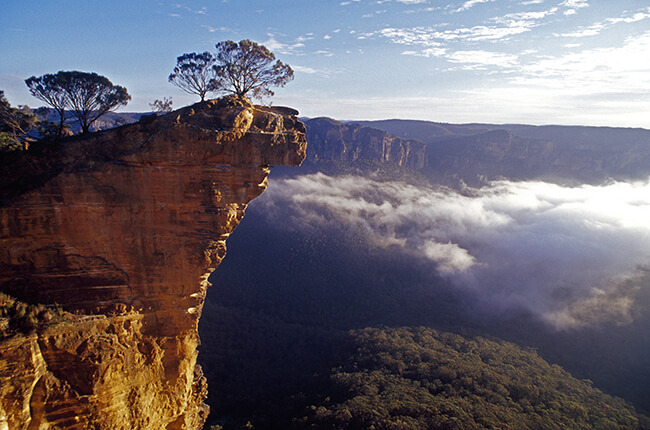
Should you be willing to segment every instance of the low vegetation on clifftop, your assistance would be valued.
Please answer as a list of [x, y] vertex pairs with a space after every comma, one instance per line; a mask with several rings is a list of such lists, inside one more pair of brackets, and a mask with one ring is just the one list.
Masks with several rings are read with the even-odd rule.
[[0, 291], [0, 340], [16, 333], [30, 333], [40, 328], [43, 328], [61, 321], [66, 318], [68, 314], [58, 305], [52, 305], [48, 306], [41, 304], [32, 304], [21, 301]]

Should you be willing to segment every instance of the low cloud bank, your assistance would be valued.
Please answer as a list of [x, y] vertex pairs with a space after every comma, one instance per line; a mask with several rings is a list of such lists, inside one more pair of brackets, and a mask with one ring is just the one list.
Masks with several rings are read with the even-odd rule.
[[353, 229], [364, 234], [371, 245], [394, 249], [431, 262], [437, 271], [458, 286], [474, 295], [488, 310], [502, 311], [517, 308], [526, 309], [558, 329], [584, 327], [606, 322], [624, 324], [631, 322], [641, 307], [637, 300], [640, 291], [649, 287], [646, 267], [650, 266], [650, 181], [631, 183], [616, 182], [602, 186], [565, 187], [551, 183], [496, 181], [489, 186], [460, 193], [441, 187], [421, 187], [398, 182], [381, 182], [358, 176], [330, 177], [319, 173], [296, 178], [273, 181], [258, 203], [279, 228], [302, 229]]

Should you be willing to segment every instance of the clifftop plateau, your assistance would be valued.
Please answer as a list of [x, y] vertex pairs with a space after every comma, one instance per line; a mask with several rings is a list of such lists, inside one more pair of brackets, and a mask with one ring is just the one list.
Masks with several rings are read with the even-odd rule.
[[265, 190], [271, 165], [299, 165], [305, 157], [305, 128], [292, 109], [254, 106], [242, 99], [222, 98], [183, 108], [161, 117], [145, 116], [137, 123], [84, 136], [74, 136], [58, 144], [39, 147], [22, 154], [8, 154], [0, 165], [0, 290], [27, 303], [59, 304], [78, 317], [28, 334], [14, 334], [0, 341], [0, 429], [96, 428], [101, 429], [200, 429], [207, 415], [205, 379], [196, 363], [197, 329], [210, 274], [226, 255], [225, 241], [242, 218], [247, 204]]

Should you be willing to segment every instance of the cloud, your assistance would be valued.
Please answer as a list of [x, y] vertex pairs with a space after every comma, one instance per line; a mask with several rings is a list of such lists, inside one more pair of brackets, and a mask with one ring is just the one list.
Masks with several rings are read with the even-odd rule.
[[331, 51], [327, 50], [317, 50], [312, 53], [312, 55], [322, 55], [328, 57], [330, 57], [334, 55]]
[[454, 12], [461, 12], [469, 9], [480, 3], [491, 2], [495, 0], [469, 0], [465, 2], [464, 1], [463, 5], [453, 11]]
[[484, 70], [488, 67], [498, 67], [502, 69], [507, 69], [517, 67], [519, 58], [517, 55], [478, 50], [449, 52], [446, 48], [427, 48], [419, 51], [406, 50], [402, 52], [402, 55], [418, 56], [423, 57], [433, 57], [446, 58], [450, 63], [464, 64], [460, 69], [467, 70]]
[[230, 32], [233, 30], [229, 28], [221, 26], [222, 27], [213, 27], [206, 25], [202, 25], [200, 26], [211, 32]]
[[585, 37], [598, 35], [604, 30], [617, 24], [624, 23], [628, 24], [638, 22], [650, 18], [650, 8], [646, 8], [645, 10], [637, 12], [631, 15], [614, 18], [609, 18], [603, 21], [593, 24], [589, 26], [583, 27], [576, 31], [561, 34], [562, 37]]
[[518, 55], [504, 54], [504, 53], [476, 50], [472, 51], [457, 51], [450, 54], [448, 58], [451, 62], [462, 63], [480, 64], [481, 65], [498, 66], [504, 68], [515, 67], [518, 63]]
[[292, 68], [294, 71], [302, 73], [313, 74], [317, 73], [319, 72], [315, 69], [308, 67], [301, 66], [297, 65], [293, 65]]
[[577, 9], [583, 8], [589, 6], [588, 1], [590, 0], [565, 0], [559, 5], [568, 8], [564, 12], [565, 15], [572, 15], [577, 13]]
[[468, 42], [493, 41], [505, 40], [512, 36], [524, 33], [529, 31], [539, 24], [534, 20], [555, 12], [554, 10], [538, 13], [509, 15], [493, 20], [497, 23], [490, 25], [481, 25], [470, 27], [463, 27], [447, 30], [438, 30], [432, 27], [422, 27], [401, 28], [387, 27], [376, 31], [361, 34], [358, 38], [363, 39], [378, 37], [385, 38], [395, 44], [436, 46], [453, 41]]
[[406, 55], [426, 57], [440, 57], [444, 56], [447, 52], [447, 50], [443, 48], [427, 48], [422, 50], [416, 51], [411, 50], [403, 51], [401, 55]]
[[416, 186], [398, 182], [380, 182], [364, 177], [330, 177], [321, 173], [274, 181], [258, 202], [264, 212], [277, 221], [278, 228], [297, 229], [349, 229], [365, 236], [372, 246], [386, 248], [430, 263], [439, 274], [448, 278], [458, 288], [472, 295], [487, 309], [498, 311], [525, 309], [558, 329], [586, 327], [604, 323], [630, 323], [639, 307], [636, 298], [641, 289], [650, 287], [642, 282], [643, 270], [650, 262], [650, 182], [614, 183], [601, 186], [566, 187], [542, 182], [521, 182], [499, 181], [480, 189], [468, 189], [462, 194], [445, 188]]
[[502, 17], [495, 18], [492, 20], [499, 22], [512, 22], [538, 20], [545, 18], [547, 16], [555, 14], [559, 10], [555, 7], [550, 9], [542, 11], [532, 12], [519, 12], [515, 13], [507, 14]]
[[207, 14], [207, 7], [204, 6], [199, 9], [193, 9], [184, 4], [178, 3], [177, 3], [173, 5], [178, 9], [182, 9], [188, 12], [196, 14], [205, 15]]
[[301, 42], [305, 39], [301, 39], [293, 43], [284, 43], [277, 40], [273, 34], [269, 34], [269, 39], [262, 44], [273, 52], [288, 55], [300, 55], [300, 48], [304, 48], [305, 45]]
[[650, 57], [650, 31], [641, 35], [627, 38], [621, 46], [610, 48], [599, 48], [577, 52], [556, 57], [545, 58], [522, 67], [523, 76], [516, 79], [515, 83], [528, 85], [543, 86], [547, 88], [563, 88], [568, 85], [574, 91], [584, 94], [594, 94], [601, 93], [605, 88], [613, 92], [636, 94], [650, 91], [650, 63], [644, 60]]

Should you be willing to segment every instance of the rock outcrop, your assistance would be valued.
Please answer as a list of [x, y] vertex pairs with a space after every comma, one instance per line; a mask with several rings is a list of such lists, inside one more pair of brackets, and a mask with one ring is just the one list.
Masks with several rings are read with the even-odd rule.
[[29, 334], [13, 334], [0, 342], [0, 428], [21, 429], [200, 429], [207, 415], [205, 379], [196, 363], [198, 339], [197, 326], [208, 284], [207, 277], [226, 255], [226, 239], [243, 217], [246, 205], [265, 190], [270, 165], [300, 165], [306, 154], [305, 128], [292, 109], [253, 106], [243, 99], [226, 98], [200, 103], [160, 117], [144, 116], [139, 123], [85, 136], [75, 136], [53, 147], [44, 147], [12, 160], [4, 160], [0, 173], [0, 290], [28, 303], [59, 304], [76, 317]]

